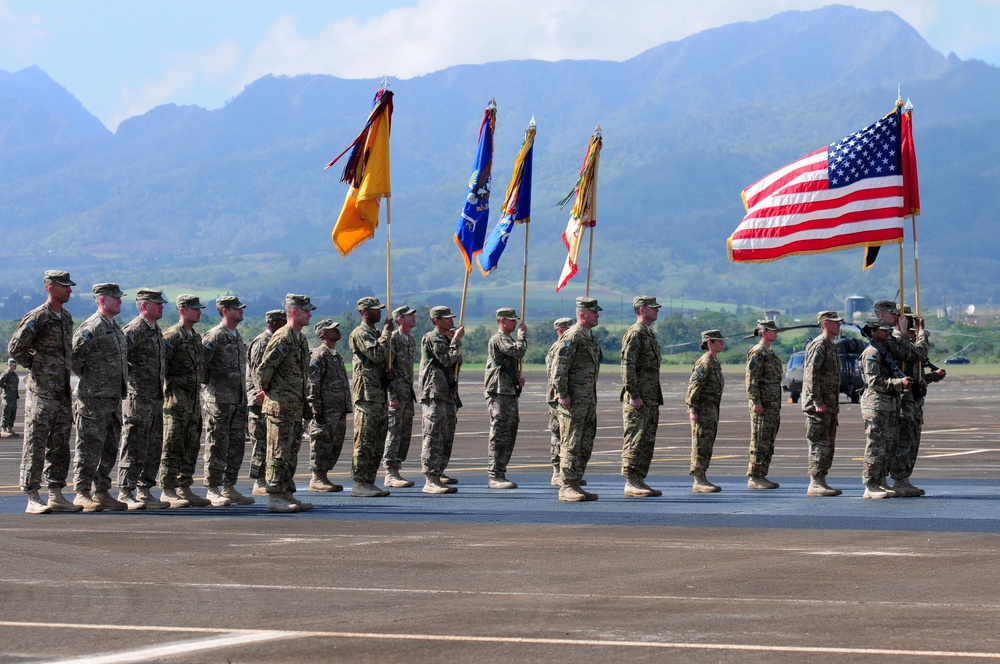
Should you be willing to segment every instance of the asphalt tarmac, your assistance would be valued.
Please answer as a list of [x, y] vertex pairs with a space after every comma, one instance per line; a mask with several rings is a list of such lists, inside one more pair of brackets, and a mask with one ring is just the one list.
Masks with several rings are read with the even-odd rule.
[[[729, 374], [710, 479], [724, 487], [718, 494], [691, 494], [688, 472], [689, 428], [683, 406], [686, 375], [664, 374], [665, 401], [650, 484], [665, 490], [662, 498], [625, 499], [619, 474], [621, 421], [616, 367], [604, 368], [598, 436], [587, 478], [601, 499], [596, 503], [560, 504], [550, 480], [542, 374], [530, 375], [521, 406], [521, 431], [508, 476], [521, 484], [515, 491], [487, 490], [485, 461], [487, 418], [479, 393], [467, 379], [450, 474], [460, 479], [458, 494], [428, 497], [416, 486], [377, 500], [301, 492], [317, 509], [301, 515], [268, 515], [263, 505], [142, 512], [28, 516], [17, 485], [20, 439], [0, 439], [0, 662], [83, 661], [92, 662], [521, 661], [828, 661], [1000, 659], [997, 559], [1000, 525], [1000, 421], [994, 413], [1000, 378], [956, 378], [932, 386], [926, 407], [924, 436], [914, 482], [928, 490], [925, 498], [861, 500], [860, 461], [864, 446], [859, 406], [841, 403], [838, 450], [829, 482], [846, 492], [835, 499], [806, 498], [804, 420], [796, 404], [786, 404], [771, 476], [783, 485], [775, 491], [747, 491], [745, 478], [749, 423], [740, 374]], [[404, 475], [419, 480], [419, 418]], [[299, 462], [300, 487], [307, 487], [308, 450]], [[345, 455], [333, 477], [350, 485]]]

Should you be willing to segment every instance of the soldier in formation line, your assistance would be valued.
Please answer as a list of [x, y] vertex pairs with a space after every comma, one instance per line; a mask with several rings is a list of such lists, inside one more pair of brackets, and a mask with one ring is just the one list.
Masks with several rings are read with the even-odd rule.
[[392, 371], [394, 375], [389, 386], [388, 401], [388, 421], [382, 460], [385, 471], [384, 486], [388, 488], [406, 488], [414, 486], [414, 482], [401, 476], [401, 464], [407, 460], [412, 434], [412, 427], [415, 410], [416, 397], [414, 387], [414, 366], [416, 355], [416, 341], [410, 334], [416, 325], [416, 310], [405, 305], [394, 309], [391, 315], [397, 326], [391, 337]]
[[686, 403], [691, 424], [691, 456], [690, 473], [694, 479], [691, 492], [698, 493], [711, 493], [721, 491], [721, 487], [713, 484], [706, 479], [706, 473], [711, 461], [717, 432], [721, 399], [724, 387], [724, 378], [717, 357], [724, 348], [724, 338], [719, 330], [702, 331], [701, 349], [706, 352], [695, 363], [689, 381], [686, 398]]
[[[520, 362], [527, 350], [527, 327], [523, 322], [518, 324], [519, 318], [513, 308], [500, 308], [496, 312], [498, 331], [489, 339], [487, 350], [487, 360], [484, 378], [484, 392], [490, 419], [488, 450], [488, 489], [515, 489], [518, 485], [506, 477], [506, 472], [516, 441], [519, 423], [518, 400], [525, 381], [520, 373]], [[516, 339], [510, 335], [516, 330]]]
[[657, 320], [660, 307], [653, 296], [638, 296], [632, 301], [637, 320], [626, 332], [622, 340], [621, 365], [622, 390], [620, 396], [623, 412], [623, 442], [621, 471], [626, 480], [624, 491], [625, 497], [656, 497], [662, 495], [662, 491], [648, 486], [645, 481], [653, 456], [659, 420], [659, 408], [663, 403], [660, 375], [661, 356], [659, 344], [650, 326]]
[[806, 415], [806, 435], [809, 446], [809, 467], [810, 483], [807, 489], [807, 497], [829, 497], [841, 495], [842, 491], [829, 486], [825, 479], [832, 465], [838, 424], [841, 368], [839, 351], [833, 342], [839, 334], [841, 325], [844, 321], [834, 310], [817, 313], [817, 321], [822, 329], [821, 333], [807, 345], [803, 374], [803, 382], [801, 399], [803, 411]]
[[270, 339], [275, 332], [286, 324], [287, 320], [285, 310], [279, 309], [267, 311], [265, 315], [265, 328], [250, 344], [247, 351], [247, 375], [248, 431], [252, 445], [249, 477], [254, 480], [252, 495], [264, 497], [268, 496], [266, 481], [267, 426], [266, 417], [261, 410], [265, 395], [256, 384], [256, 373]]
[[14, 435], [13, 429], [19, 397], [19, 384], [20, 380], [16, 371], [18, 365], [14, 359], [9, 359], [7, 363], [7, 370], [0, 377], [0, 391], [3, 397], [3, 412], [2, 425], [0, 425], [0, 437], [8, 438]]
[[775, 489], [779, 487], [779, 483], [770, 481], [767, 476], [774, 451], [774, 446], [780, 423], [782, 363], [771, 347], [778, 335], [778, 328], [774, 320], [762, 320], [757, 323], [754, 334], [762, 339], [748, 351], [745, 380], [751, 420], [751, 438], [748, 471], [748, 489], [761, 490]]
[[354, 439], [352, 473], [353, 484], [351, 495], [357, 497], [387, 497], [391, 492], [374, 485], [384, 447], [389, 418], [388, 385], [394, 376], [388, 367], [391, 334], [394, 329], [393, 321], [387, 320], [380, 331], [374, 327], [380, 320], [384, 306], [376, 297], [362, 297], [356, 304], [362, 319], [359, 325], [350, 333], [349, 344], [353, 358], [352, 394], [354, 405]]
[[458, 373], [462, 362], [461, 341], [464, 336], [464, 327], [454, 328], [454, 316], [449, 307], [437, 306], [430, 309], [429, 314], [434, 328], [425, 334], [421, 340], [418, 398], [421, 404], [422, 428], [421, 466], [426, 479], [422, 492], [435, 495], [440, 494], [455, 493], [457, 480], [445, 474], [453, 448], [458, 409], [462, 404], [458, 392]]
[[[574, 322], [572, 318], [565, 317], [554, 320], [553, 325], [557, 338], [545, 355], [547, 383], [546, 399], [549, 410], [550, 456], [553, 471], [550, 485], [555, 486], [561, 486], [560, 457], [560, 433], [558, 413], [558, 397], [555, 390], [553, 370], [555, 357], [562, 346], [561, 339], [566, 330], [573, 326]], [[581, 485], [586, 485], [586, 481], [581, 479]]]
[[351, 389], [342, 357], [335, 347], [342, 336], [337, 322], [327, 319], [314, 324], [313, 329], [321, 343], [311, 352], [309, 360], [307, 398], [312, 414], [307, 430], [310, 442], [310, 468], [312, 475], [309, 485], [310, 491], [325, 492], [338, 492], [343, 490], [343, 486], [332, 482], [328, 476], [340, 457], [345, 439], [347, 414], [351, 409]]

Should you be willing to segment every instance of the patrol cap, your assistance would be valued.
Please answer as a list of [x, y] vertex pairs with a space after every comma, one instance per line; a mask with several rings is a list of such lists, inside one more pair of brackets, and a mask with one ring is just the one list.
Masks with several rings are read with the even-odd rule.
[[865, 322], [862, 329], [873, 330], [877, 329], [888, 330], [886, 331], [893, 329], [883, 320], [877, 316], [868, 318]]
[[445, 306], [435, 306], [430, 309], [429, 315], [431, 319], [446, 318], [454, 318], [455, 314], [452, 313], [449, 307]]
[[904, 304], [902, 312], [902, 315], [909, 317], [913, 317], [915, 315], [914, 314], [910, 305], [906, 305]]
[[381, 303], [379, 299], [375, 297], [367, 296], [369, 297], [363, 297], [358, 300], [356, 307], [359, 312], [364, 309], [384, 309], [385, 305]]
[[876, 314], [885, 312], [886, 313], [899, 314], [899, 309], [895, 301], [887, 300], [880, 300], [874, 303], [874, 311]]
[[404, 305], [396, 308], [391, 312], [392, 319], [397, 319], [401, 317], [406, 315], [415, 314], [416, 310], [408, 306]]
[[126, 295], [126, 293], [122, 292], [117, 283], [112, 283], [107, 283], [93, 284], [93, 293], [95, 297], [106, 296], [116, 297], [120, 298]]
[[188, 294], [181, 294], [176, 299], [176, 307], [179, 309], [183, 308], [186, 309], [203, 309], [206, 307], [200, 301], [199, 296]]
[[287, 321], [287, 316], [286, 312], [282, 309], [278, 309], [276, 310], [270, 310], [266, 312], [265, 317], [266, 322], [271, 323], [282, 321]]
[[633, 308], [636, 309], [643, 307], [658, 309], [662, 307], [662, 305], [658, 304], [655, 297], [646, 295], [636, 296], [633, 300]]
[[821, 323], [825, 321], [830, 321], [834, 322], [843, 323], [844, 319], [838, 315], [836, 311], [822, 311], [817, 314], [817, 322]]
[[328, 331], [339, 328], [340, 323], [329, 319], [324, 319], [315, 324], [313, 327], [314, 332], [319, 336]]
[[136, 301], [150, 301], [158, 304], [162, 304], [166, 303], [162, 291], [146, 288], [139, 288], [136, 293], [135, 297]]
[[237, 296], [233, 296], [222, 296], [216, 299], [216, 303], [217, 309], [243, 309], [247, 306], [241, 302]]
[[724, 341], [724, 338], [720, 330], [706, 330], [701, 333], [701, 337], [702, 341], [701, 346], [701, 350], [706, 350], [709, 340], [719, 340]]
[[496, 310], [496, 320], [500, 321], [504, 319], [515, 320], [519, 319], [516, 312], [514, 308], [500, 308]]
[[595, 299], [583, 297], [578, 297], [576, 300], [576, 308], [598, 312], [603, 310], [598, 304], [597, 300]]
[[11, 358], [12, 359], [8, 359], [7, 364], [16, 366], [16, 362], [15, 360]]
[[755, 335], [759, 335], [759, 333], [765, 330], [775, 331], [776, 332], [780, 330], [774, 320], [758, 320], [757, 325], [755, 331]]
[[562, 317], [564, 318], [559, 318], [554, 321], [553, 326], [554, 330], [567, 329], [575, 323], [574, 319], [566, 317]]
[[312, 311], [316, 309], [315, 305], [312, 304], [309, 297], [305, 295], [295, 294], [288, 293], [285, 297], [285, 306], [298, 308], [305, 311]]
[[49, 283], [53, 283], [65, 286], [74, 286], [77, 284], [71, 280], [69, 272], [58, 270], [46, 270], [44, 274], [44, 282]]

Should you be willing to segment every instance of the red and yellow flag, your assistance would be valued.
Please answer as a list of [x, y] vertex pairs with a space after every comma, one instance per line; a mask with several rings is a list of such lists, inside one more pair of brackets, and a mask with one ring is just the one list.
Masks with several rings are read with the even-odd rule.
[[575, 188], [559, 205], [564, 205], [575, 192], [576, 197], [566, 229], [562, 236], [568, 251], [567, 259], [556, 287], [558, 293], [578, 271], [578, 256], [585, 229], [596, 225], [597, 208], [597, 200], [596, 196], [600, 153], [602, 146], [602, 136], [599, 127], [591, 139]]

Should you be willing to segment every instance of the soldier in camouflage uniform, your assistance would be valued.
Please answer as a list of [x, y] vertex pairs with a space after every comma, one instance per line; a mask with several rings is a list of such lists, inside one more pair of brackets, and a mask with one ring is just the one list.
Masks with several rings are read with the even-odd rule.
[[662, 495], [662, 491], [648, 486], [645, 481], [653, 456], [659, 419], [659, 408], [663, 403], [660, 375], [661, 356], [659, 343], [650, 326], [657, 320], [660, 307], [653, 296], [639, 296], [634, 298], [632, 305], [638, 319], [626, 332], [622, 340], [621, 363], [621, 373], [623, 385], [620, 396], [623, 414], [623, 440], [621, 473], [626, 479], [624, 490], [625, 497], [656, 497]]
[[122, 400], [127, 392], [127, 345], [124, 334], [114, 318], [120, 312], [123, 293], [116, 283], [94, 284], [93, 291], [97, 306], [97, 312], [85, 320], [74, 334], [72, 349], [72, 367], [79, 377], [74, 406], [77, 435], [74, 484], [77, 495], [73, 502], [87, 509], [96, 501], [104, 508], [113, 510], [144, 509], [145, 505], [136, 500], [126, 503], [114, 499], [109, 492], [111, 485], [110, 473], [115, 461], [122, 429]]
[[779, 487], [778, 483], [770, 481], [767, 476], [774, 451], [775, 441], [780, 425], [782, 363], [771, 348], [778, 335], [778, 327], [773, 320], [758, 321], [754, 334], [762, 339], [748, 351], [745, 379], [751, 419], [751, 439], [749, 451], [748, 480], [748, 489], [775, 489]]
[[831, 467], [834, 454], [838, 423], [841, 368], [839, 352], [833, 341], [839, 335], [841, 323], [845, 320], [834, 311], [825, 311], [817, 314], [817, 320], [822, 329], [822, 333], [807, 344], [803, 375], [801, 402], [807, 421], [806, 435], [809, 445], [809, 466], [810, 482], [806, 495], [812, 497], [825, 497], [841, 495], [842, 491], [829, 486], [825, 479]]
[[363, 297], [357, 303], [357, 308], [361, 315], [362, 321], [352, 332], [349, 338], [349, 346], [353, 354], [352, 371], [352, 396], [354, 403], [354, 434], [352, 475], [353, 483], [351, 495], [357, 497], [387, 497], [390, 492], [374, 485], [388, 427], [388, 385], [394, 376], [390, 375], [388, 366], [391, 334], [394, 328], [393, 323], [387, 319], [380, 332], [374, 327], [381, 319], [382, 309], [386, 308], [376, 297]]
[[254, 480], [252, 495], [259, 496], [267, 496], [266, 476], [267, 432], [266, 416], [262, 412], [264, 393], [257, 387], [255, 375], [272, 334], [285, 325], [287, 320], [285, 311], [280, 309], [265, 312], [265, 329], [250, 343], [247, 353], [247, 373], [248, 431], [252, 447], [249, 477]]
[[[546, 400], [549, 408], [550, 458], [553, 469], [552, 477], [550, 482], [551, 486], [561, 486], [562, 482], [560, 468], [560, 434], [558, 412], [558, 402], [554, 384], [552, 370], [555, 358], [561, 347], [561, 338], [566, 330], [573, 326], [574, 322], [572, 318], [565, 317], [554, 320], [553, 325], [557, 338], [546, 353], [545, 362], [546, 366], [547, 384]], [[586, 480], [581, 480], [581, 485], [586, 485]]]
[[865, 386], [861, 401], [861, 410], [865, 425], [866, 443], [861, 482], [865, 485], [864, 498], [877, 499], [895, 497], [896, 493], [884, 486], [884, 478], [888, 475], [891, 456], [898, 441], [899, 432], [900, 394], [912, 386], [912, 378], [901, 374], [898, 364], [886, 356], [888, 352], [886, 345], [890, 335], [890, 326], [880, 318], [871, 318], [862, 331], [866, 336], [870, 335], [871, 343], [862, 353], [859, 362]]
[[414, 377], [413, 372], [416, 353], [416, 342], [410, 333], [416, 325], [416, 310], [406, 306], [401, 306], [392, 311], [392, 318], [398, 325], [391, 338], [392, 366], [394, 376], [389, 387], [388, 401], [389, 399], [388, 422], [382, 461], [385, 469], [384, 485], [388, 488], [405, 488], [414, 486], [414, 482], [401, 476], [400, 472], [402, 463], [407, 459], [411, 439], [416, 398], [413, 381]]
[[558, 500], [568, 502], [592, 501], [598, 499], [598, 495], [581, 489], [581, 482], [593, 450], [597, 424], [596, 411], [597, 401], [596, 386], [603, 353], [599, 342], [592, 329], [598, 325], [601, 308], [596, 299], [580, 297], [576, 299], [577, 323], [566, 331], [560, 339], [560, 347], [552, 366], [553, 380], [557, 399], [560, 436], [560, 465], [561, 483]]
[[454, 316], [448, 306], [431, 307], [429, 314], [435, 327], [421, 339], [421, 360], [419, 372], [419, 390], [418, 397], [421, 404], [423, 433], [422, 438], [421, 463], [426, 482], [421, 492], [432, 494], [455, 493], [457, 488], [449, 485], [458, 481], [444, 474], [451, 457], [457, 420], [457, 409], [462, 406], [458, 391], [458, 369], [462, 363], [461, 342], [465, 332], [464, 327], [454, 328]]
[[19, 398], [18, 388], [20, 380], [16, 371], [17, 365], [15, 360], [9, 359], [7, 363], [7, 370], [0, 377], [0, 388], [3, 398], [3, 413], [2, 426], [0, 426], [0, 437], [10, 437], [14, 435], [13, 426], [16, 418], [17, 402]]
[[129, 504], [134, 501], [142, 502], [149, 509], [162, 509], [171, 506], [167, 502], [158, 500], [150, 494], [150, 489], [156, 485], [163, 439], [163, 383], [165, 368], [165, 348], [158, 322], [162, 317], [165, 301], [162, 292], [141, 287], [136, 294], [137, 316], [123, 328], [127, 347], [128, 369], [128, 388], [122, 411], [123, 428], [119, 452], [118, 471], [119, 501]]
[[180, 320], [164, 332], [165, 358], [164, 413], [164, 436], [160, 470], [161, 498], [173, 507], [195, 506], [200, 507], [211, 506], [211, 501], [195, 494], [191, 487], [201, 442], [202, 424], [200, 389], [204, 374], [204, 361], [202, 339], [194, 327], [200, 320], [204, 306], [196, 295], [182, 294], [175, 300]]
[[701, 349], [707, 351], [695, 362], [689, 381], [686, 398], [686, 403], [691, 424], [692, 439], [690, 474], [694, 477], [692, 493], [709, 493], [721, 491], [721, 487], [713, 484], [706, 479], [706, 473], [711, 461], [717, 432], [721, 399], [724, 388], [724, 378], [717, 357], [724, 348], [724, 338], [719, 330], [708, 330], [701, 333]]
[[216, 305], [222, 321], [205, 334], [202, 341], [205, 369], [205, 394], [204, 411], [207, 437], [204, 456], [206, 496], [213, 506], [227, 506], [231, 504], [254, 504], [254, 499], [239, 492], [235, 486], [245, 453], [247, 420], [246, 362], [247, 348], [237, 328], [243, 320], [245, 305], [235, 296], [217, 297]]
[[[68, 272], [48, 269], [43, 276], [47, 299], [45, 303], [25, 315], [15, 330], [8, 346], [10, 356], [27, 369], [24, 437], [20, 473], [20, 484], [28, 499], [26, 513], [77, 512], [83, 508], [68, 501], [61, 493], [66, 484], [70, 460], [69, 440], [72, 424], [72, 413], [70, 380], [73, 325], [72, 315], [64, 306], [70, 298], [74, 284]], [[38, 497], [43, 477], [49, 490], [48, 502]]]
[[306, 295], [287, 294], [285, 298], [286, 325], [276, 331], [269, 341], [254, 380], [265, 395], [262, 411], [267, 417], [267, 448], [266, 475], [268, 494], [267, 512], [292, 513], [312, 510], [313, 504], [296, 499], [294, 479], [303, 432], [303, 420], [313, 418], [306, 397], [309, 347], [302, 330], [308, 324], [315, 307]]
[[351, 409], [351, 388], [342, 357], [335, 346], [342, 336], [338, 323], [326, 318], [312, 326], [321, 343], [311, 352], [308, 371], [307, 398], [312, 414], [308, 429], [310, 444], [310, 465], [312, 476], [309, 486], [311, 491], [326, 492], [338, 492], [343, 490], [342, 486], [331, 481], [328, 476], [340, 457], [346, 433], [346, 418]]
[[[910, 369], [912, 378], [919, 372], [919, 368], [927, 359], [930, 347], [929, 336], [924, 326], [924, 321], [922, 317], [915, 319], [917, 330], [914, 342], [910, 338], [908, 324], [911, 319], [900, 315], [899, 309], [894, 301], [882, 300], [875, 303], [874, 307], [875, 315], [889, 326], [891, 333], [885, 345], [886, 350], [903, 370]], [[890, 458], [908, 458], [914, 441], [912, 432], [914, 425], [914, 399], [911, 390], [905, 390], [901, 395], [899, 426], [895, 429], [896, 437], [889, 449]], [[892, 490], [900, 497], [920, 497], [925, 491], [911, 484], [908, 476], [897, 476]], [[880, 478], [881, 484], [886, 484], [892, 461], [885, 468], [886, 474]]]
[[[489, 340], [487, 350], [487, 360], [484, 379], [484, 391], [490, 418], [490, 428], [488, 448], [488, 488], [493, 489], [512, 489], [517, 487], [516, 483], [506, 478], [505, 473], [515, 445], [519, 423], [518, 400], [525, 381], [520, 374], [519, 364], [527, 349], [527, 327], [523, 322], [518, 326], [518, 318], [513, 308], [502, 308], [495, 311], [499, 329]], [[517, 329], [516, 339], [512, 338], [511, 333]]]

